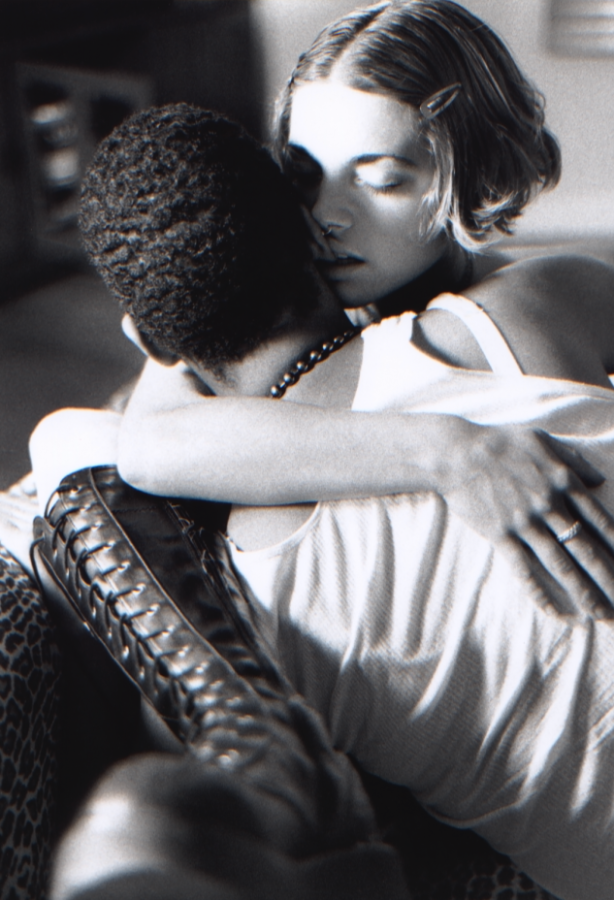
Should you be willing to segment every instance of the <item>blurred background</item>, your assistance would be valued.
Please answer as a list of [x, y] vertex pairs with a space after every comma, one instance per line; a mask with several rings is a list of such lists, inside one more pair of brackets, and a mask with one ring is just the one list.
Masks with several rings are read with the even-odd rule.
[[[225, 112], [244, 123], [254, 135], [267, 140], [274, 100], [298, 57], [324, 24], [358, 5], [352, 0], [0, 0], [0, 489], [28, 471], [27, 438], [40, 417], [58, 406], [98, 406], [140, 369], [141, 359], [119, 332], [119, 310], [85, 263], [78, 241], [76, 214], [80, 179], [97, 142], [131, 112], [152, 104], [184, 100]], [[464, 5], [494, 27], [510, 47], [523, 69], [547, 97], [547, 122], [559, 139], [563, 150], [563, 178], [557, 190], [539, 198], [521, 220], [515, 236], [505, 242], [517, 256], [540, 252], [545, 247], [585, 251], [614, 262], [614, 0], [464, 0]]]

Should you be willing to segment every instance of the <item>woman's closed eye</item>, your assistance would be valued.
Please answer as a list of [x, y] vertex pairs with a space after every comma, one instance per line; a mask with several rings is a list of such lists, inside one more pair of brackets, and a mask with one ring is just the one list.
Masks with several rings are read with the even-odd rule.
[[411, 164], [394, 159], [377, 159], [372, 161], [359, 162], [355, 167], [355, 184], [368, 187], [379, 193], [388, 193], [408, 185], [412, 181]]

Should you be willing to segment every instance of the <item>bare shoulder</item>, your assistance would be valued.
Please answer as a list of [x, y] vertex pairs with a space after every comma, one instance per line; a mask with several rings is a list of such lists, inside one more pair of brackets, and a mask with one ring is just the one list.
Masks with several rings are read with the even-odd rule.
[[494, 249], [473, 256], [473, 280], [476, 285], [480, 283], [498, 271], [508, 267], [515, 262], [514, 258], [511, 254]]
[[525, 371], [530, 373], [604, 384], [604, 365], [610, 372], [614, 357], [614, 344], [610, 347], [614, 326], [614, 267], [591, 257], [572, 255], [555, 255], [524, 260], [497, 269], [464, 293], [482, 305], [504, 334]]
[[611, 303], [614, 299], [614, 266], [591, 257], [569, 254], [537, 257], [501, 266], [488, 272], [484, 278], [469, 288], [465, 293], [490, 311], [527, 314], [541, 318], [553, 314], [559, 315], [565, 311], [571, 314], [577, 314], [588, 304], [604, 302]]

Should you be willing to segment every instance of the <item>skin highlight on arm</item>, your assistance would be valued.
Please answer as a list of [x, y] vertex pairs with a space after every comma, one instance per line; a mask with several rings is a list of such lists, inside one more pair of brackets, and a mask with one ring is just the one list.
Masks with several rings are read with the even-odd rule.
[[438, 454], [434, 447], [456, 442], [469, 431], [482, 429], [454, 416], [360, 413], [255, 397], [204, 397], [195, 386], [194, 378], [182, 364], [169, 369], [150, 360], [125, 414], [120, 432], [118, 467], [123, 478], [137, 488], [153, 493], [258, 505], [295, 503], [416, 490], [436, 490], [451, 480], [453, 465], [449, 450]]

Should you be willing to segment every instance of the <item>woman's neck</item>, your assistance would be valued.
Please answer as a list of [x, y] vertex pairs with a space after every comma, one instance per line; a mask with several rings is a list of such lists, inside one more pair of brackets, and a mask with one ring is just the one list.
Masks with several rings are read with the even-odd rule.
[[424, 310], [431, 299], [445, 292], [459, 293], [470, 286], [473, 280], [473, 256], [457, 245], [450, 245], [442, 257], [428, 269], [412, 281], [378, 301], [377, 306], [383, 318], [399, 315], [409, 310], [420, 312]]

